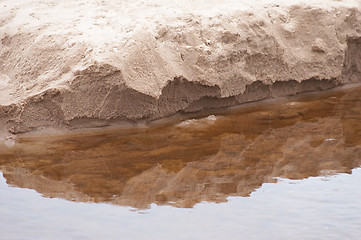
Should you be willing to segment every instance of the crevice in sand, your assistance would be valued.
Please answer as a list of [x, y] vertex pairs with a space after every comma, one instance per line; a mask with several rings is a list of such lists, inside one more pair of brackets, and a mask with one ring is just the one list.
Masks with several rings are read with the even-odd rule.
[[344, 82], [350, 81], [351, 82], [360, 82], [361, 76], [361, 38], [357, 38], [355, 37], [353, 38], [348, 38], [347, 41], [347, 49], [345, 53], [344, 65], [343, 66], [342, 74]]

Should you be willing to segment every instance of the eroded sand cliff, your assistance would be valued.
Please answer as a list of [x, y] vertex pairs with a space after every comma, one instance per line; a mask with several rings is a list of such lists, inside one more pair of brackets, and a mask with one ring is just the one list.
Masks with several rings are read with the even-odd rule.
[[306, 91], [327, 89], [341, 84], [361, 81], [361, 3], [356, 0], [338, 1], [334, 0], [282, 1], [229, 1], [222, 3], [213, 0], [195, 1], [143, 1], [111, 0], [95, 1], [81, 0], [45, 1], [23, 0], [19, 1], [3, 0], [0, 4], [0, 131], [16, 133], [28, 131], [42, 127], [72, 128], [102, 126], [127, 120], [146, 121], [168, 116], [180, 111], [197, 111], [206, 108], [225, 107], [277, 96], [290, 95]]

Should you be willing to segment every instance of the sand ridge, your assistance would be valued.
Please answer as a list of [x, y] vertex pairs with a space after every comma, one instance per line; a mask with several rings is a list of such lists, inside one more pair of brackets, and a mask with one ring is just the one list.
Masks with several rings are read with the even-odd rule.
[[102, 126], [126, 120], [146, 121], [164, 117], [180, 111], [198, 111], [206, 108], [231, 106], [255, 100], [313, 90], [321, 90], [347, 83], [360, 81], [361, 69], [361, 3], [355, 0], [339, 1], [330, 0], [294, 1], [287, 2], [266, 0], [252, 1], [229, 1], [222, 3], [213, 0], [193, 1], [124, 1], [114, 0], [92, 1], [86, 0], [44, 1], [25, 0], [17, 1], [4, 0], [0, 4], [0, 118], [1, 130], [14, 133], [30, 131], [41, 127], [72, 128]]

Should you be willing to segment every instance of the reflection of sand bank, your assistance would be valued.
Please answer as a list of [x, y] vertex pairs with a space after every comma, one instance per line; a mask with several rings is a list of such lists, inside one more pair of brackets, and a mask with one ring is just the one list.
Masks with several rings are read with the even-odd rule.
[[229, 196], [247, 196], [266, 182], [275, 182], [274, 177], [297, 179], [339, 172], [350, 173], [352, 169], [361, 165], [361, 104], [360, 87], [343, 93], [335, 93], [318, 100], [300, 101], [293, 104], [280, 103], [272, 105], [259, 105], [254, 109], [246, 109], [239, 113], [216, 118], [213, 124], [207, 124], [201, 126], [157, 126], [153, 128], [106, 131], [100, 131], [83, 136], [77, 135], [50, 137], [20, 137], [14, 147], [1, 149], [0, 167], [8, 183], [16, 186], [35, 189], [47, 197], [58, 197], [78, 201], [106, 202], [146, 209], [152, 203], [173, 205], [179, 207], [190, 207], [202, 201], [223, 202]]

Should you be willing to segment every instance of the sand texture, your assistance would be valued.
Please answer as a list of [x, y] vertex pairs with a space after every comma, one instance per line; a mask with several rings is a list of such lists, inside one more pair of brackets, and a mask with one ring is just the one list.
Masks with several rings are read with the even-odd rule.
[[193, 112], [208, 108], [234, 106], [242, 103], [280, 96], [291, 95], [301, 92], [326, 89], [348, 83], [361, 81], [361, 2], [357, 0], [297, 0], [293, 1], [245, 0], [218, 1], [212, 0], [195, 1], [155, 0], [151, 1], [105, 0], [65, 0], [61, 1], [49, 0], [1, 0], [0, 5], [0, 132], [20, 133], [45, 127], [66, 128], [75, 128], [103, 126], [124, 121], [144, 122], [169, 116], [178, 112]]

